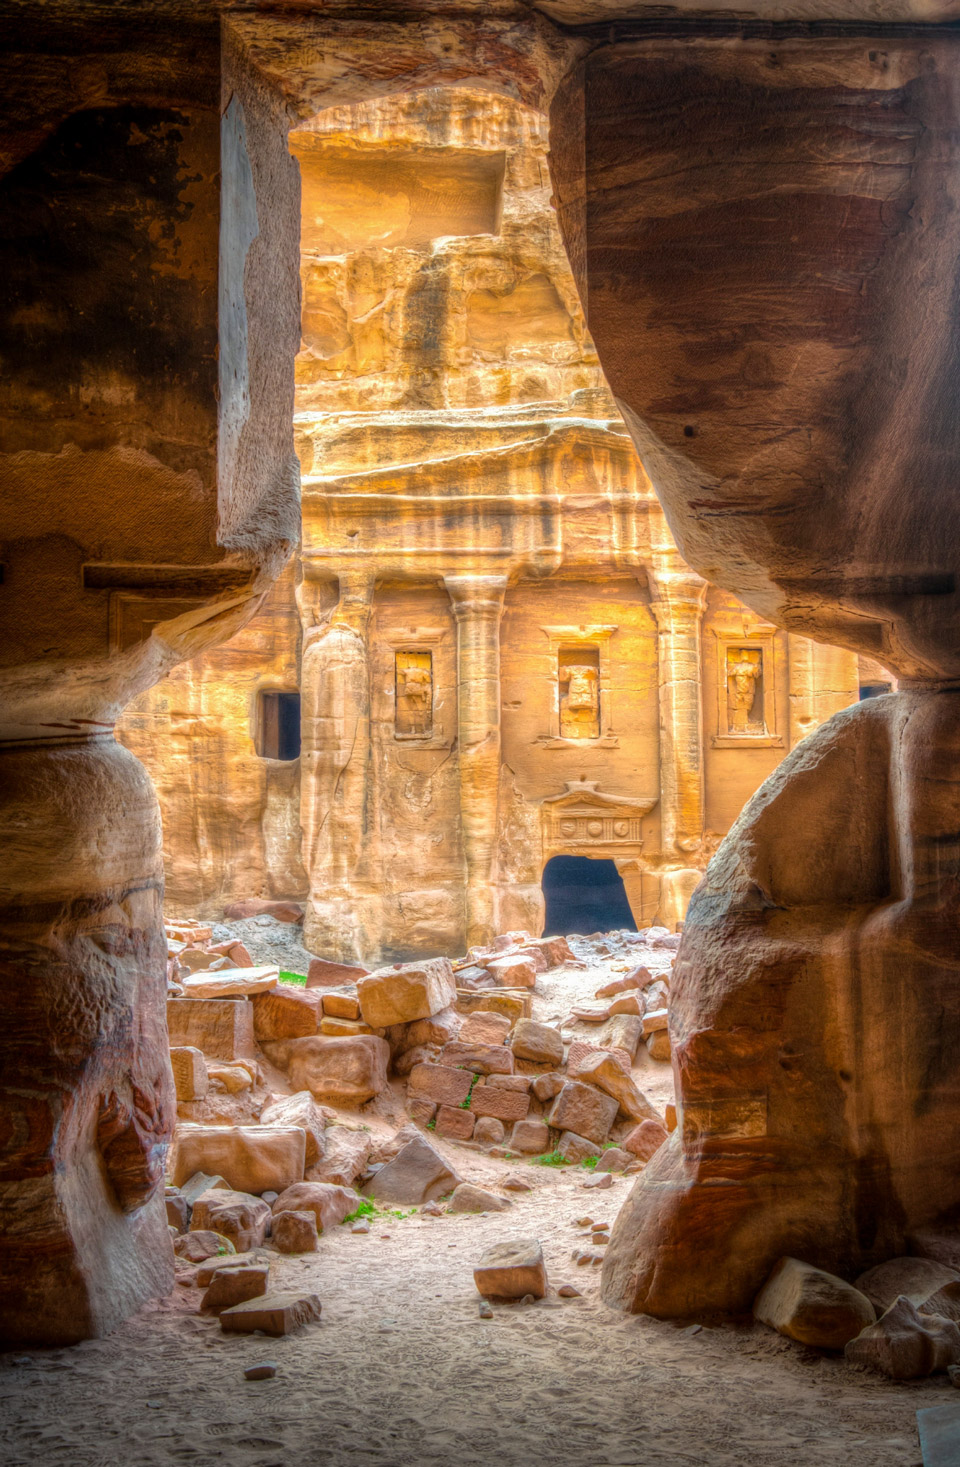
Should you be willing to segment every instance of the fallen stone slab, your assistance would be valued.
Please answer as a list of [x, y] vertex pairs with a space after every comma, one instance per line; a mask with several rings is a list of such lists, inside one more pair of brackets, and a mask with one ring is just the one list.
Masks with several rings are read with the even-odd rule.
[[297, 1127], [303, 1130], [305, 1135], [305, 1166], [310, 1167], [322, 1159], [325, 1153], [325, 1141], [326, 1121], [321, 1109], [308, 1089], [275, 1099], [262, 1110], [260, 1120], [262, 1125], [273, 1127]]
[[924, 1377], [960, 1363], [960, 1326], [945, 1317], [921, 1313], [910, 1299], [901, 1295], [875, 1323], [870, 1324], [846, 1344], [843, 1354], [849, 1363], [867, 1366], [895, 1379], [906, 1380]]
[[836, 1276], [794, 1258], [784, 1257], [777, 1262], [754, 1303], [753, 1312], [755, 1318], [784, 1335], [801, 1343], [825, 1349], [841, 1350], [876, 1318], [873, 1306], [868, 1298], [855, 1287]]
[[191, 1221], [191, 1232], [212, 1231], [228, 1238], [237, 1252], [248, 1251], [263, 1244], [270, 1217], [270, 1207], [259, 1198], [239, 1191], [217, 1189], [203, 1194], [194, 1205]]
[[344, 988], [332, 989], [321, 994], [322, 1011], [325, 1016], [356, 1020], [360, 1018], [359, 1001], [355, 987], [350, 989]]
[[243, 969], [232, 969], [222, 973], [200, 973], [181, 979], [186, 998], [207, 999], [234, 999], [247, 998], [276, 989], [279, 985], [279, 967], [269, 965]]
[[537, 966], [531, 957], [520, 954], [493, 959], [485, 964], [487, 971], [499, 986], [533, 989], [536, 983]]
[[288, 984], [279, 986], [273, 991], [255, 995], [252, 999], [255, 1038], [258, 1042], [283, 1040], [309, 1036], [318, 1033], [321, 1016], [322, 994], [303, 991]]
[[642, 1020], [642, 1032], [644, 1037], [668, 1029], [668, 1010], [664, 1008], [644, 1013]]
[[315, 1213], [310, 1210], [287, 1210], [278, 1212], [274, 1210], [271, 1225], [271, 1238], [275, 1247], [283, 1254], [293, 1255], [318, 1251], [318, 1227]]
[[206, 1061], [203, 1053], [199, 1048], [192, 1046], [179, 1046], [170, 1049], [170, 1059], [178, 1101], [189, 1102], [201, 1101], [206, 1098], [209, 1090], [209, 1080]]
[[179, 1190], [186, 1200], [191, 1210], [198, 1197], [207, 1191], [219, 1189], [224, 1190], [229, 1190], [228, 1184], [223, 1176], [197, 1171], [184, 1182], [179, 1185]]
[[540, 1241], [534, 1238], [519, 1238], [494, 1244], [483, 1252], [474, 1271], [474, 1280], [479, 1293], [489, 1299], [521, 1299], [529, 1295], [544, 1299], [547, 1291], [547, 1277]]
[[532, 1010], [532, 996], [528, 991], [496, 989], [479, 994], [457, 989], [456, 1007], [459, 1013], [489, 1012], [501, 1014], [509, 1019], [512, 1025], [521, 1017], [530, 1017]]
[[294, 1184], [281, 1193], [273, 1205], [274, 1215], [289, 1211], [309, 1211], [315, 1216], [318, 1233], [328, 1230], [340, 1224], [346, 1216], [356, 1208], [359, 1198], [355, 1191], [347, 1187], [334, 1184], [305, 1181]]
[[630, 1119], [640, 1122], [647, 1119], [661, 1125], [660, 1114], [634, 1083], [614, 1056], [608, 1051], [599, 1051], [581, 1058], [575, 1068], [568, 1071], [571, 1080], [581, 1081], [596, 1087], [615, 1100], [621, 1112]]
[[955, 1467], [960, 1459], [960, 1404], [949, 1404], [924, 1408], [917, 1411], [917, 1425], [922, 1455], [923, 1467]]
[[563, 1063], [564, 1046], [562, 1036], [556, 1027], [529, 1019], [524, 1018], [516, 1021], [510, 1045], [515, 1056], [545, 1064], [558, 1065]]
[[304, 908], [298, 903], [280, 900], [246, 899], [225, 906], [224, 915], [227, 919], [242, 920], [261, 915], [271, 916], [278, 921], [289, 924], [296, 924], [302, 922], [304, 917]]
[[418, 1136], [407, 1143], [392, 1161], [388, 1162], [363, 1189], [364, 1195], [377, 1201], [409, 1206], [436, 1199], [453, 1190], [462, 1180], [425, 1138]]
[[305, 1130], [297, 1126], [252, 1125], [248, 1126], [221, 1126], [181, 1123], [175, 1130], [172, 1178], [175, 1185], [181, 1186], [199, 1171], [220, 1175], [235, 1192], [257, 1194], [269, 1190], [279, 1191], [304, 1177], [306, 1142]]
[[507, 1200], [483, 1188], [468, 1182], [462, 1182], [454, 1190], [447, 1207], [449, 1213], [474, 1213], [507, 1211], [511, 1205]]
[[549, 1150], [550, 1138], [549, 1127], [539, 1118], [526, 1118], [515, 1123], [511, 1132], [509, 1145], [510, 1150], [525, 1154], [540, 1154]]
[[244, 1265], [222, 1268], [215, 1270], [201, 1301], [201, 1311], [219, 1314], [225, 1309], [266, 1294], [269, 1275], [269, 1265], [248, 1263]]
[[329, 1126], [325, 1134], [325, 1156], [310, 1168], [306, 1180], [329, 1183], [349, 1187], [365, 1172], [373, 1141], [369, 1132], [351, 1130], [344, 1126]]
[[226, 1332], [252, 1333], [258, 1331], [274, 1336], [287, 1335], [309, 1323], [319, 1320], [321, 1313], [321, 1303], [315, 1294], [284, 1291], [265, 1295], [230, 1308], [220, 1313], [220, 1327]]
[[308, 967], [306, 988], [310, 989], [318, 987], [339, 987], [346, 984], [355, 984], [358, 979], [367, 976], [369, 970], [362, 966], [334, 962], [320, 958], [314, 958]]
[[170, 1048], [195, 1047], [208, 1057], [230, 1061], [240, 1058], [254, 1058], [253, 1009], [249, 1003], [232, 999], [205, 999], [185, 997], [167, 1000], [167, 1017]]
[[529, 1111], [530, 1101], [529, 1093], [521, 1091], [509, 1090], [493, 1086], [476, 1084], [470, 1097], [469, 1108], [475, 1115], [495, 1118], [505, 1123], [525, 1119]]
[[255, 1264], [269, 1264], [269, 1259], [264, 1257], [260, 1251], [253, 1251], [240, 1254], [232, 1254], [228, 1256], [211, 1257], [199, 1265], [195, 1273], [194, 1282], [199, 1288], [206, 1288], [211, 1282], [215, 1273], [220, 1270], [235, 1267], [245, 1267]]
[[575, 956], [565, 937], [561, 936], [553, 936], [528, 940], [523, 943], [523, 950], [538, 950], [546, 960], [547, 969], [562, 965], [567, 962], [575, 961]]
[[175, 1255], [187, 1262], [200, 1264], [211, 1258], [225, 1257], [236, 1252], [234, 1241], [223, 1234], [205, 1228], [192, 1230], [174, 1239], [173, 1245]]
[[468, 1070], [437, 1064], [420, 1064], [411, 1069], [408, 1079], [408, 1096], [434, 1101], [439, 1105], [458, 1107], [470, 1094], [473, 1077]]
[[356, 981], [362, 1019], [372, 1027], [383, 1028], [430, 1017], [446, 1009], [456, 1001], [456, 988], [452, 966], [446, 956], [379, 969]]
[[436, 1113], [435, 1122], [436, 1134], [454, 1140], [469, 1140], [473, 1136], [476, 1119], [474, 1113], [461, 1107], [440, 1106]]
[[601, 1144], [606, 1139], [617, 1115], [619, 1106], [617, 1100], [591, 1085], [578, 1081], [568, 1081], [554, 1100], [546, 1118], [551, 1128], [561, 1131], [570, 1131]]
[[857, 1278], [855, 1286], [870, 1299], [879, 1317], [901, 1296], [905, 1296], [920, 1308], [934, 1295], [945, 1286], [960, 1281], [960, 1271], [931, 1259], [904, 1256], [891, 1259], [866, 1271]]
[[388, 1084], [389, 1046], [385, 1040], [375, 1035], [358, 1035], [350, 1037], [315, 1036], [263, 1044], [264, 1052], [271, 1063], [286, 1071], [295, 1090], [309, 1090], [315, 1099], [336, 1106], [358, 1106], [385, 1090]]

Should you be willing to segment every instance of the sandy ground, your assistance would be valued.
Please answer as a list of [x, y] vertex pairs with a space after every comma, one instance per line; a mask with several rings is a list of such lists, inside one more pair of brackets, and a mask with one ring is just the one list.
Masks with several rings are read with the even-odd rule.
[[[820, 1466], [913, 1467], [921, 1462], [914, 1415], [918, 1407], [960, 1401], [944, 1377], [905, 1385], [851, 1370], [838, 1358], [796, 1346], [762, 1327], [685, 1327], [612, 1312], [599, 1299], [599, 1268], [576, 1266], [570, 1254], [590, 1241], [576, 1220], [612, 1221], [635, 1179], [618, 1177], [610, 1190], [586, 1190], [586, 1171], [500, 1160], [433, 1138], [463, 1176], [498, 1191], [506, 1172], [523, 1171], [534, 1190], [513, 1196], [510, 1212], [475, 1216], [380, 1215], [366, 1235], [342, 1226], [323, 1236], [318, 1253], [291, 1259], [264, 1250], [271, 1261], [271, 1288], [309, 1289], [322, 1299], [323, 1320], [286, 1339], [225, 1336], [215, 1320], [198, 1315], [199, 1290], [180, 1284], [170, 1299], [145, 1309], [109, 1338], [68, 1349], [0, 1354], [0, 1463], [8, 1467], [129, 1467], [226, 1461], [234, 1467], [362, 1467], [475, 1467], [621, 1467], [692, 1464], [700, 1467]], [[496, 1306], [492, 1320], [480, 1319], [471, 1267], [489, 1242], [521, 1236], [537, 1236], [543, 1245], [552, 1295], [536, 1305]], [[537, 1017], [557, 1016], [638, 959], [625, 938], [607, 954], [573, 944], [590, 965], [560, 969], [538, 980]], [[634, 1078], [659, 1105], [671, 1096], [670, 1070], [642, 1053]], [[245, 1382], [243, 1368], [267, 1360], [279, 1367], [273, 1380]], [[553, 1292], [563, 1283], [574, 1283], [583, 1297], [560, 1301]], [[381, 1130], [386, 1120], [371, 1110], [371, 1129]], [[669, 953], [652, 961], [646, 965], [669, 968]]]

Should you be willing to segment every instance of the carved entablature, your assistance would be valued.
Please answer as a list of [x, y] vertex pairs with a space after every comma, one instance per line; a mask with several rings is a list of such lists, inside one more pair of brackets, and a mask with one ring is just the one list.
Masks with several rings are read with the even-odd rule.
[[642, 820], [657, 804], [657, 796], [637, 799], [606, 794], [598, 789], [597, 782], [585, 780], [567, 782], [563, 793], [543, 800], [541, 808], [543, 847], [545, 860], [556, 854], [582, 855], [609, 859], [637, 857], [643, 847]]

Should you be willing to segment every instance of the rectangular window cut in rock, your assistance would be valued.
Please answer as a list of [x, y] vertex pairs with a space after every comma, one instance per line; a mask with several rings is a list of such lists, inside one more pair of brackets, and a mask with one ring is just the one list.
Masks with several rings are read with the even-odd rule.
[[258, 693], [257, 704], [255, 742], [257, 754], [262, 758], [289, 761], [297, 759], [300, 753], [300, 693], [275, 690], [263, 690]]
[[423, 738], [431, 736], [433, 731], [433, 678], [432, 653], [428, 651], [406, 650], [395, 653], [395, 737], [400, 738]]
[[759, 647], [727, 646], [725, 662], [727, 693], [727, 733], [731, 735], [764, 735], [768, 733], [764, 713], [764, 679], [763, 652]]
[[560, 736], [565, 738], [595, 739], [600, 737], [600, 671], [599, 648], [581, 645], [561, 648], [558, 653], [558, 679]]

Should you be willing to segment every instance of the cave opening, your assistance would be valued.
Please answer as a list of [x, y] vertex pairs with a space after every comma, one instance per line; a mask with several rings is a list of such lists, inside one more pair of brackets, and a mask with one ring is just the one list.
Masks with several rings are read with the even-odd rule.
[[597, 859], [574, 855], [559, 855], [551, 858], [543, 869], [542, 886], [545, 903], [544, 936], [583, 934], [621, 930], [637, 930], [637, 924], [630, 906], [623, 879], [612, 859]]

